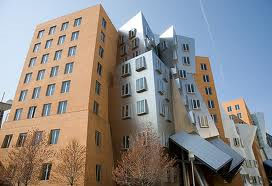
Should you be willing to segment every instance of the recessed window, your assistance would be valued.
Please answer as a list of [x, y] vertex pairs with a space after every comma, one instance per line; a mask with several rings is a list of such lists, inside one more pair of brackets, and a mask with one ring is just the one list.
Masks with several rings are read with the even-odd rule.
[[101, 31], [100, 36], [100, 40], [103, 42], [105, 42], [105, 36], [104, 32]]
[[96, 79], [95, 89], [95, 93], [98, 95], [100, 95], [101, 86], [101, 82], [100, 84]]
[[38, 52], [40, 48], [41, 43], [38, 43], [34, 45], [33, 52]]
[[25, 76], [24, 83], [29, 83], [31, 81], [32, 77], [32, 73], [27, 73]]
[[125, 38], [125, 36], [124, 35], [120, 35], [119, 38], [119, 43], [120, 45], [124, 44]]
[[73, 46], [69, 48], [68, 51], [68, 57], [71, 56], [75, 56], [76, 54], [76, 46]]
[[186, 79], [187, 75], [186, 71], [184, 70], [179, 70], [179, 76], [184, 79]]
[[60, 45], [64, 43], [65, 41], [66, 35], [63, 35], [59, 37], [58, 41], [58, 45]]
[[41, 59], [41, 64], [46, 64], [47, 63], [49, 58], [49, 54], [44, 54]]
[[28, 67], [33, 67], [36, 63], [36, 59], [38, 58], [35, 57], [30, 59]]
[[40, 143], [42, 139], [42, 133], [44, 132], [40, 131], [36, 131], [34, 134], [33, 143], [32, 141], [33, 145], [36, 145]]
[[129, 136], [123, 136], [123, 140], [122, 145], [123, 149], [128, 149], [129, 147]]
[[30, 106], [32, 107], [29, 107], [27, 118], [30, 119], [35, 117], [36, 109], [38, 107], [34, 106]]
[[99, 55], [102, 59], [104, 55], [104, 50], [100, 45], [99, 50]]
[[157, 59], [155, 64], [155, 68], [158, 73], [161, 74], [162, 72], [162, 62], [161, 64], [160, 60]]
[[73, 69], [73, 62], [69, 63], [68, 62], [65, 66], [64, 74], [67, 74], [72, 73]]
[[60, 101], [58, 105], [58, 107], [57, 114], [61, 114], [66, 113], [67, 107], [67, 101]]
[[56, 26], [51, 26], [53, 27], [50, 27], [49, 31], [49, 35], [53, 35], [56, 31]]
[[201, 66], [201, 70], [207, 70], [207, 65], [202, 63]]
[[208, 128], [209, 127], [208, 122], [208, 120], [207, 116], [198, 116], [197, 119], [198, 117], [198, 122], [200, 127], [203, 128]]
[[130, 30], [129, 33], [129, 39], [131, 39], [137, 36], [136, 35], [137, 30], [134, 28]]
[[146, 67], [145, 57], [143, 56], [136, 59], [136, 71], [138, 72], [143, 70], [147, 68]]
[[186, 89], [187, 93], [195, 93], [195, 91], [194, 84], [186, 84]]
[[41, 87], [36, 87], [33, 89], [32, 98], [33, 99], [38, 99], [40, 95]]
[[93, 113], [96, 113], [94, 114], [98, 115], [99, 109], [99, 104], [95, 101], [94, 100], [93, 107]]
[[203, 81], [206, 82], [210, 82], [209, 77], [209, 75], [203, 75]]
[[211, 87], [205, 87], [205, 91], [206, 95], [212, 95], [212, 91]]
[[27, 133], [20, 133], [16, 144], [16, 147], [22, 147], [24, 145], [27, 135]]
[[97, 66], [97, 74], [100, 76], [102, 76], [102, 66], [98, 61]]
[[163, 95], [165, 91], [164, 82], [160, 79], [157, 80], [158, 88], [158, 92], [162, 95]]
[[82, 18], [81, 17], [76, 19], [74, 21], [74, 27], [80, 26]]
[[188, 52], [189, 50], [189, 44], [183, 44], [183, 51]]
[[148, 113], [147, 104], [147, 100], [145, 99], [143, 100], [137, 101], [137, 115], [141, 115], [146, 114]]
[[208, 100], [208, 108], [213, 109], [211, 108], [215, 108], [215, 105], [213, 100]]
[[47, 40], [45, 45], [45, 49], [47, 49], [51, 47], [52, 45], [53, 39], [49, 39], [51, 40]]
[[143, 77], [136, 80], [136, 92], [138, 92], [139, 93], [147, 90], [147, 86], [146, 79], [147, 78]]
[[235, 104], [235, 109], [238, 110], [240, 110], [240, 106], [237, 104], [236, 106]]
[[39, 70], [37, 76], [36, 80], [38, 81], [39, 80], [43, 80], [45, 75], [45, 69], [41, 70]]
[[12, 138], [13, 135], [11, 134], [7, 135], [6, 135], [2, 144], [1, 148], [8, 148], [10, 145]]
[[41, 30], [38, 32], [37, 39], [41, 39], [43, 37], [45, 30]]
[[61, 89], [61, 93], [65, 93], [69, 92], [70, 88], [70, 82], [72, 81], [69, 80], [67, 81], [63, 81], [62, 84]]
[[241, 119], [242, 117], [242, 113], [237, 113], [237, 117]]
[[128, 105], [124, 105], [122, 106], [121, 115], [122, 119], [127, 119], [131, 118], [131, 105], [127, 104]]
[[96, 182], [101, 182], [101, 165], [98, 165], [97, 163], [96, 168]]
[[54, 129], [50, 131], [50, 137], [49, 144], [57, 144], [59, 136], [60, 130], [61, 129]]
[[192, 109], [200, 109], [200, 100], [196, 99], [192, 99], [191, 101], [192, 107]]
[[16, 121], [21, 119], [21, 116], [23, 109], [21, 108], [17, 109], [16, 109], [14, 117], [15, 122]]
[[51, 168], [52, 168], [52, 164], [50, 163], [46, 163], [42, 165], [42, 173], [41, 180], [49, 180], [50, 176]]
[[136, 38], [131, 41], [132, 49], [135, 49], [139, 47], [139, 38]]
[[69, 22], [64, 22], [63, 24], [62, 22], [61, 31], [64, 31], [68, 29]]
[[77, 32], [73, 32], [71, 36], [71, 41], [77, 40], [79, 36], [79, 31], [75, 31]]
[[46, 96], [52, 96], [54, 94], [55, 90], [55, 84], [49, 84], [47, 87]]
[[215, 114], [211, 114], [211, 118], [213, 119], [214, 123], [217, 123], [217, 115]]
[[130, 83], [126, 83], [122, 85], [121, 94], [122, 97], [126, 97], [131, 95], [131, 87]]
[[102, 26], [105, 30], [106, 29], [107, 23], [105, 19], [103, 17], [102, 20]]
[[43, 105], [42, 116], [49, 116], [51, 111], [51, 103], [48, 103]]
[[159, 111], [160, 115], [164, 117], [165, 115], [165, 103], [164, 99], [161, 99], [159, 102]]
[[228, 112], [231, 112], [232, 111], [232, 107], [230, 106], [228, 106], [227, 109]]
[[50, 76], [50, 77], [54, 77], [58, 75], [58, 72], [59, 66], [53, 66], [55, 67], [51, 67]]
[[120, 51], [120, 55], [123, 56], [127, 54], [127, 45], [125, 44], [121, 46]]
[[183, 64], [186, 65], [190, 65], [190, 58], [188, 57], [183, 57]]
[[101, 133], [99, 131], [95, 131], [95, 143], [98, 148], [101, 144]]
[[139, 51], [138, 50], [132, 53], [133, 58], [137, 57], [139, 55]]
[[24, 101], [26, 98], [28, 90], [23, 90], [20, 92], [19, 101]]
[[130, 63], [125, 63], [127, 64], [122, 64], [121, 71], [121, 76], [124, 77], [131, 75], [131, 70]]
[[60, 60], [62, 55], [62, 50], [59, 50], [55, 52], [54, 60]]
[[234, 146], [240, 146], [240, 142], [239, 138], [233, 138]]

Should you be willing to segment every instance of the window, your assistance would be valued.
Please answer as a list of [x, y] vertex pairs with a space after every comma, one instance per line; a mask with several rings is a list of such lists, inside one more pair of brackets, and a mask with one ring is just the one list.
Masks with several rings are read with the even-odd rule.
[[104, 52], [104, 50], [100, 45], [99, 50], [99, 55], [102, 59], [103, 58]]
[[42, 173], [41, 180], [49, 180], [50, 176], [51, 168], [52, 168], [52, 164], [50, 163], [46, 163], [42, 165]]
[[102, 26], [105, 30], [106, 28], [107, 22], [106, 21], [103, 17], [102, 20]]
[[161, 64], [160, 60], [157, 59], [155, 64], [155, 68], [158, 73], [161, 74], [162, 72], [162, 62]]
[[170, 107], [167, 105], [165, 105], [165, 120], [169, 122], [173, 121], [172, 120], [172, 117]]
[[79, 36], [79, 31], [75, 31], [77, 32], [73, 32], [71, 36], [71, 41], [77, 40]]
[[254, 166], [256, 168], [258, 168], [258, 164], [256, 160], [253, 160]]
[[138, 56], [139, 55], [139, 51], [136, 51], [132, 53], [133, 58]]
[[32, 98], [33, 99], [38, 99], [40, 95], [41, 87], [36, 87], [33, 89]]
[[186, 79], [187, 75], [186, 71], [184, 70], [179, 70], [179, 74], [181, 78]]
[[58, 105], [57, 115], [58, 114], [62, 114], [66, 112], [67, 108], [67, 101], [60, 101]]
[[76, 19], [74, 21], [74, 27], [80, 26], [82, 18], [81, 17]]
[[40, 48], [41, 43], [38, 43], [34, 45], [33, 52], [38, 52]]
[[20, 109], [16, 109], [14, 117], [15, 122], [16, 121], [21, 119], [21, 115], [23, 110], [21, 107]]
[[183, 57], [183, 64], [186, 65], [190, 65], [190, 58], [188, 57]]
[[195, 91], [194, 84], [186, 84], [186, 89], [187, 93], [195, 93]]
[[50, 131], [50, 139], [49, 144], [57, 144], [59, 136], [60, 130], [61, 129], [54, 129]]
[[95, 143], [98, 148], [101, 144], [101, 133], [99, 131], [95, 131]]
[[38, 80], [36, 81], [40, 80], [44, 79], [45, 72], [44, 68], [43, 70], [39, 70], [37, 76], [36, 80]]
[[130, 63], [125, 63], [127, 64], [122, 64], [122, 68], [121, 66], [122, 70], [121, 74], [123, 78], [124, 77], [131, 75], [131, 70]]
[[56, 30], [56, 26], [51, 26], [53, 27], [50, 27], [49, 31], [49, 35], [53, 35], [54, 34]]
[[146, 67], [145, 57], [143, 56], [136, 59], [136, 71], [138, 72], [147, 68]]
[[164, 117], [165, 115], [165, 103], [163, 99], [162, 98], [159, 102], [159, 111], [160, 115]]
[[122, 144], [124, 149], [128, 149], [129, 147], [129, 136], [123, 136], [123, 143]]
[[20, 92], [19, 101], [24, 101], [26, 98], [28, 90], [23, 90]]
[[68, 80], [67, 81], [63, 81], [62, 84], [61, 89], [61, 93], [65, 93], [69, 92], [70, 88], [70, 82], [72, 81]]
[[232, 111], [232, 107], [230, 106], [228, 106], [227, 109], [228, 112], [231, 112]]
[[189, 44], [183, 44], [183, 51], [187, 51], [185, 52], [189, 51]]
[[64, 22], [63, 24], [62, 22], [61, 31], [64, 31], [68, 28], [69, 22]]
[[27, 118], [29, 119], [34, 118], [36, 111], [37, 106], [36, 108], [36, 106], [32, 106], [30, 107], [29, 108]]
[[98, 95], [100, 95], [101, 85], [96, 79], [95, 89], [95, 93]]
[[233, 138], [234, 147], [235, 146], [239, 146], [240, 145], [240, 141], [239, 138]]
[[95, 101], [94, 100], [93, 108], [93, 112], [97, 115], [98, 115], [99, 109], [99, 104]]
[[97, 163], [96, 168], [96, 181], [99, 182], [101, 181], [101, 165], [98, 165]]
[[104, 32], [101, 31], [100, 36], [100, 40], [103, 42], [105, 42], [105, 36]]
[[38, 32], [37, 39], [41, 39], [43, 37], [44, 33], [45, 30], [41, 30]]
[[237, 117], [241, 119], [242, 118], [242, 114], [241, 113], [237, 113]]
[[11, 142], [12, 138], [13, 135], [11, 134], [7, 135], [6, 135], [2, 144], [1, 148], [8, 148]]
[[52, 45], [53, 39], [49, 39], [51, 40], [47, 40], [45, 45], [45, 49], [47, 49], [51, 47]]
[[119, 38], [119, 43], [120, 45], [124, 44], [125, 38], [125, 36], [124, 35], [120, 35]]
[[62, 55], [62, 50], [59, 50], [55, 52], [54, 60], [60, 60]]
[[126, 83], [122, 85], [121, 94], [122, 97], [126, 97], [131, 95], [131, 87], [130, 83]]
[[126, 104], [128, 105], [124, 105], [122, 106], [121, 115], [122, 119], [127, 119], [131, 118], [131, 105]]
[[49, 54], [44, 54], [41, 59], [41, 64], [46, 64], [48, 62]]
[[49, 84], [47, 88], [46, 95], [47, 96], [52, 96], [54, 94], [55, 90], [55, 84]]
[[229, 115], [229, 119], [233, 120], [234, 119], [234, 115]]
[[102, 74], [102, 66], [98, 61], [97, 66], [97, 73], [100, 77]]
[[212, 95], [212, 91], [211, 87], [205, 87], [205, 91], [206, 95]]
[[166, 50], [168, 47], [168, 45], [166, 41], [165, 40], [161, 42], [160, 45], [161, 50]]
[[132, 47], [132, 49], [134, 49], [138, 47], [139, 47], [139, 38], [136, 38], [131, 41]]
[[48, 103], [43, 105], [42, 116], [49, 116], [51, 111], [51, 103]]
[[211, 114], [211, 118], [213, 119], [214, 123], [217, 123], [217, 115], [215, 114]]
[[29, 83], [31, 81], [32, 77], [32, 73], [27, 73], [24, 80], [24, 83]]
[[215, 108], [214, 101], [212, 100], [208, 100], [208, 108], [209, 108], [212, 109], [210, 108]]
[[199, 116], [197, 117], [199, 125], [201, 128], [208, 128], [209, 127], [208, 123], [208, 119], [207, 116]]
[[71, 56], [75, 56], [76, 52], [76, 46], [73, 46], [69, 48], [68, 53], [68, 57]]
[[164, 94], [164, 90], [165, 92], [164, 87], [164, 82], [160, 79], [157, 80], [158, 86], [158, 91], [160, 94]]
[[201, 65], [201, 70], [207, 70], [207, 65], [202, 63], [203, 64], [199, 64]]
[[58, 75], [58, 72], [59, 66], [53, 66], [55, 67], [51, 67], [50, 77], [54, 77]]
[[129, 39], [131, 39], [136, 36], [136, 29], [135, 28], [129, 31]]
[[20, 133], [16, 144], [16, 147], [22, 147], [23, 146], [27, 136], [27, 133]]
[[34, 135], [33, 141], [33, 145], [36, 145], [40, 143], [42, 139], [42, 131], [36, 131]]
[[66, 35], [61, 35], [63, 36], [59, 36], [58, 43], [56, 44], [60, 45], [64, 43], [65, 41]]
[[194, 99], [191, 100], [192, 104], [192, 109], [200, 109], [200, 100]]
[[210, 82], [209, 77], [208, 75], [203, 75], [203, 81], [206, 82]]
[[69, 63], [66, 64], [64, 74], [67, 74], [72, 73], [73, 69], [73, 62]]
[[30, 59], [28, 67], [33, 67], [36, 63], [36, 59], [38, 58], [35, 57]]
[[120, 49], [120, 55], [123, 56], [127, 54], [127, 45], [122, 45]]
[[240, 106], [237, 104], [236, 106], [235, 104], [235, 109], [238, 110], [240, 110]]
[[139, 93], [147, 90], [146, 78], [144, 77], [141, 78], [136, 80], [136, 92], [138, 92]]
[[140, 115], [147, 114], [148, 110], [147, 112], [147, 100], [145, 99], [143, 100], [137, 101], [137, 115]]

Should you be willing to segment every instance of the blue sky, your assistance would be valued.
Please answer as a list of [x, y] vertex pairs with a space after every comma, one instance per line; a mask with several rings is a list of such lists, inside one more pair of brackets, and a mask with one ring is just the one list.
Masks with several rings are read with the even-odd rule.
[[272, 80], [271, 76], [272, 62], [270, 56], [272, 52], [272, 0], [202, 0], [214, 42], [212, 43], [207, 26], [200, 8], [200, 0], [107, 0], [103, 1], [91, 0], [48, 0], [44, 1], [30, 0], [0, 0], [0, 20], [1, 24], [0, 35], [2, 36], [0, 46], [1, 56], [0, 77], [1, 81], [0, 86], [0, 92], [1, 98], [4, 91], [6, 92], [5, 100], [13, 98], [21, 71], [35, 27], [35, 25], [53, 18], [67, 14], [96, 4], [101, 3], [117, 28], [119, 27], [138, 12], [142, 11], [150, 25], [154, 33], [161, 33], [170, 26], [174, 25], [178, 34], [195, 38], [196, 42], [196, 55], [210, 56], [212, 64], [218, 96], [220, 101], [225, 101], [237, 98], [243, 97], [247, 102], [251, 112], [261, 111], [265, 113], [266, 123], [268, 130], [272, 133], [272, 116], [271, 112], [272, 98]]

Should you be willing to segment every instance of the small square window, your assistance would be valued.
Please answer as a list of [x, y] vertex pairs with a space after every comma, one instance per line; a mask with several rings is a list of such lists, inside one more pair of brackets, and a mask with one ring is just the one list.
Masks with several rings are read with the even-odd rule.
[[51, 67], [50, 77], [54, 77], [58, 75], [58, 72], [59, 66], [53, 66], [55, 67]]
[[66, 35], [63, 35], [59, 37], [58, 42], [57, 44], [60, 45], [64, 43], [65, 41]]
[[187, 74], [185, 70], [179, 70], [179, 74], [180, 78], [185, 79], [187, 78]]
[[29, 83], [31, 81], [32, 77], [32, 73], [27, 73], [24, 80], [24, 83]]
[[211, 108], [215, 108], [215, 105], [213, 100], [208, 100], [208, 108], [213, 109]]
[[80, 26], [82, 18], [81, 17], [76, 19], [74, 21], [74, 27]]
[[37, 58], [35, 57], [30, 59], [28, 67], [33, 67], [36, 63]]
[[49, 39], [51, 40], [47, 40], [45, 44], [45, 49], [47, 49], [51, 47], [52, 45], [53, 39]]
[[39, 81], [39, 80], [43, 80], [45, 75], [45, 69], [41, 70], [39, 70], [37, 76], [36, 80]]
[[61, 114], [66, 113], [67, 107], [67, 101], [60, 101], [58, 105], [58, 107], [57, 114]]
[[77, 32], [73, 32], [71, 36], [71, 41], [77, 40], [79, 36], [79, 31], [75, 31]]
[[206, 82], [210, 82], [209, 77], [209, 75], [203, 75], [203, 81]]
[[51, 111], [51, 103], [48, 103], [43, 105], [42, 116], [49, 116]]
[[147, 68], [146, 67], [145, 57], [143, 56], [136, 59], [136, 71], [138, 72]]
[[137, 101], [137, 115], [141, 115], [146, 114], [148, 113], [147, 104], [147, 100], [145, 99], [143, 100]]
[[68, 57], [71, 56], [75, 56], [76, 54], [76, 48], [78, 47], [75, 46], [73, 46], [69, 48], [68, 51]]
[[232, 107], [230, 106], [228, 106], [227, 109], [228, 112], [231, 112], [232, 111]]
[[65, 66], [65, 69], [64, 74], [68, 74], [72, 73], [73, 69], [73, 62], [69, 63], [68, 62]]
[[62, 84], [61, 89], [61, 93], [65, 93], [69, 92], [70, 88], [70, 82], [72, 81], [69, 80], [67, 81], [63, 81]]
[[131, 95], [131, 87], [130, 83], [126, 83], [122, 85], [121, 94], [122, 97], [126, 97]]
[[41, 59], [41, 64], [46, 64], [47, 63], [49, 58], [49, 54], [44, 54]]
[[37, 52], [41, 49], [40, 48], [41, 43], [38, 43], [34, 45], [33, 52]]
[[56, 31], [56, 26], [51, 26], [53, 27], [50, 27], [49, 31], [49, 35], [53, 35]]
[[200, 100], [194, 99], [191, 100], [192, 105], [192, 109], [200, 109]]
[[206, 95], [212, 95], [212, 91], [211, 87], [205, 87], [205, 91]]
[[187, 93], [195, 93], [195, 91], [194, 84], [186, 84], [186, 89]]
[[59, 136], [60, 130], [61, 129], [54, 129], [50, 131], [50, 137], [49, 144], [57, 144]]
[[2, 144], [1, 148], [8, 148], [10, 145], [12, 138], [13, 135], [11, 134], [7, 135], [6, 135]]
[[24, 146], [24, 143], [26, 139], [27, 135], [27, 133], [20, 133], [16, 144], [16, 147], [20, 147]]
[[236, 106], [235, 104], [235, 109], [238, 110], [240, 110], [240, 105], [238, 103]]
[[21, 108], [17, 109], [16, 109], [14, 117], [15, 122], [16, 121], [21, 119], [21, 117], [23, 109]]
[[207, 70], [207, 65], [205, 64], [201, 64], [201, 70]]
[[129, 32], [129, 39], [131, 39], [137, 36], [136, 35], [137, 30], [134, 28], [135, 29], [131, 29]]
[[19, 101], [19, 102], [24, 101], [26, 98], [28, 90], [23, 90], [20, 92]]
[[147, 87], [146, 78], [144, 77], [141, 78], [136, 80], [136, 92], [138, 92], [139, 93], [147, 90]]
[[41, 39], [43, 37], [44, 33], [45, 30], [41, 30], [38, 32], [37, 39]]
[[131, 75], [131, 70], [130, 63], [125, 63], [127, 64], [122, 64], [121, 71], [121, 75], [122, 77], [126, 77], [130, 75]]
[[54, 94], [55, 90], [55, 84], [49, 84], [47, 87], [46, 96], [52, 96]]
[[128, 105], [124, 105], [122, 106], [121, 115], [122, 119], [127, 119], [131, 118], [131, 105], [126, 104]]
[[183, 51], [188, 52], [189, 50], [189, 44], [183, 44]]
[[31, 119], [35, 117], [36, 109], [38, 107], [34, 106], [30, 106], [32, 107], [29, 107], [27, 118], [30, 119]]
[[41, 87], [36, 87], [33, 89], [32, 98], [33, 99], [38, 99], [40, 95]]
[[62, 55], [62, 50], [59, 50], [55, 52], [54, 60], [60, 60]]
[[69, 23], [70, 22], [64, 22], [61, 27], [61, 31], [63, 31], [67, 30]]
[[186, 65], [190, 65], [190, 58], [188, 57], [183, 57], [183, 64]]

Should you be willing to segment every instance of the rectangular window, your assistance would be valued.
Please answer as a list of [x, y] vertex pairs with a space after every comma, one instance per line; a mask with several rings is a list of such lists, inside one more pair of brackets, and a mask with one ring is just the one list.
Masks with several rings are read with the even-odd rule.
[[29, 107], [27, 118], [30, 119], [31, 119], [35, 117], [36, 109], [38, 107], [34, 106], [30, 106], [32, 107]]
[[120, 55], [123, 56], [127, 54], [127, 45], [125, 44], [126, 45], [122, 45], [120, 49]]
[[188, 57], [183, 57], [183, 64], [186, 65], [190, 65], [190, 58]]
[[137, 30], [134, 28], [135, 29], [131, 29], [129, 32], [129, 39], [131, 39], [135, 37], [136, 35]]
[[43, 105], [42, 116], [49, 116], [51, 111], [51, 103], [48, 103]]
[[233, 138], [234, 147], [235, 146], [240, 146], [240, 142], [239, 138]]
[[97, 74], [100, 76], [102, 76], [102, 66], [98, 61], [97, 66]]
[[119, 43], [120, 45], [124, 44], [125, 38], [125, 36], [124, 35], [120, 35], [119, 38]]
[[65, 41], [66, 35], [61, 35], [63, 36], [59, 36], [58, 43], [56, 44], [60, 45], [64, 43]]
[[57, 114], [61, 114], [66, 113], [67, 107], [67, 101], [60, 101], [58, 105], [58, 107]]
[[99, 182], [101, 181], [101, 165], [98, 165], [97, 163], [96, 168], [96, 181]]
[[164, 84], [164, 82], [160, 79], [157, 80], [158, 88], [158, 92], [163, 95], [165, 91]]
[[189, 44], [183, 44], [183, 51], [188, 52], [189, 50]]
[[32, 77], [32, 73], [27, 73], [25, 76], [24, 83], [29, 83], [31, 81]]
[[95, 93], [98, 95], [100, 95], [101, 85], [96, 79], [95, 89]]
[[133, 56], [132, 54], [133, 58], [134, 58], [138, 56], [139, 55], [139, 51], [137, 51], [133, 52]]
[[141, 115], [146, 114], [148, 113], [147, 106], [147, 100], [145, 99], [143, 100], [137, 101], [137, 115]]
[[44, 54], [41, 59], [41, 64], [46, 64], [47, 63], [49, 58], [49, 54]]
[[55, 67], [51, 67], [50, 77], [54, 77], [58, 75], [58, 72], [59, 66], [53, 66]]
[[138, 92], [139, 93], [147, 90], [146, 78], [144, 77], [141, 78], [136, 80], [136, 92]]
[[201, 64], [201, 70], [207, 70], [207, 65], [205, 64]]
[[232, 107], [230, 106], [228, 106], [227, 109], [228, 112], [231, 112], [232, 111]]
[[235, 104], [235, 109], [238, 110], [240, 110], [240, 106], [237, 104], [236, 106]]
[[34, 45], [33, 52], [38, 52], [40, 48], [41, 43], [38, 43]]
[[208, 119], [207, 116], [198, 116], [199, 127], [200, 126], [202, 128], [208, 128], [209, 127], [208, 123]]
[[50, 137], [49, 144], [57, 144], [59, 136], [60, 130], [61, 129], [54, 129], [50, 131]]
[[242, 118], [242, 114], [241, 113], [237, 113], [237, 117], [241, 119]]
[[213, 109], [211, 108], [215, 108], [214, 101], [212, 100], [208, 100], [208, 108]]
[[38, 58], [35, 57], [30, 59], [28, 67], [33, 67], [36, 63], [36, 59]]
[[22, 147], [23, 146], [27, 136], [27, 133], [20, 133], [16, 144], [16, 147]]
[[203, 81], [206, 82], [210, 82], [209, 77], [209, 75], [203, 75]]
[[99, 55], [102, 59], [104, 55], [104, 50], [100, 45], [99, 50]]
[[75, 31], [77, 32], [73, 32], [71, 36], [71, 41], [77, 40], [79, 36], [79, 31]]
[[165, 115], [165, 102], [162, 98], [159, 102], [159, 111], [160, 115], [164, 117]]
[[146, 67], [145, 57], [143, 56], [136, 59], [136, 71], [138, 72], [147, 68]]
[[53, 35], [56, 31], [56, 26], [51, 26], [53, 27], [50, 27], [49, 31], [49, 35]]
[[187, 75], [186, 71], [184, 70], [179, 70], [179, 76], [184, 79], [186, 79]]
[[156, 60], [156, 64], [155, 65], [156, 70], [160, 75], [162, 72], [162, 62], [161, 64], [160, 60]]
[[212, 95], [212, 91], [211, 87], [205, 87], [205, 91], [206, 95]]
[[103, 17], [102, 20], [102, 26], [105, 30], [106, 28], [107, 22], [106, 21]]
[[124, 105], [122, 106], [121, 115], [122, 120], [123, 119], [127, 119], [131, 118], [131, 105], [130, 105], [126, 104], [128, 105]]
[[68, 51], [68, 57], [71, 56], [75, 56], [76, 54], [76, 46], [73, 46], [69, 48]]
[[187, 93], [195, 93], [195, 91], [194, 84], [186, 84], [186, 89]]
[[49, 180], [50, 176], [51, 168], [52, 168], [52, 164], [50, 163], [46, 163], [42, 165], [42, 173], [41, 180]]
[[127, 64], [122, 64], [121, 71], [122, 69], [121, 73], [121, 76], [124, 77], [131, 75], [131, 70], [130, 63], [125, 63]]
[[99, 104], [95, 101], [94, 100], [93, 108], [93, 112], [97, 115], [98, 115], [99, 109]]
[[45, 73], [45, 69], [41, 70], [39, 70], [37, 76], [36, 80], [38, 80], [36, 81], [40, 80], [44, 79]]
[[47, 96], [52, 96], [54, 94], [55, 90], [55, 84], [49, 84], [47, 88], [46, 95]]
[[217, 115], [215, 114], [211, 114], [212, 120], [213, 118], [214, 123], [217, 123]]
[[99, 131], [95, 131], [95, 143], [98, 148], [101, 144], [101, 133]]
[[37, 39], [41, 39], [43, 37], [44, 33], [45, 30], [41, 30], [38, 32]]
[[131, 95], [131, 87], [130, 83], [126, 83], [122, 85], [121, 94], [122, 97], [126, 97]]
[[24, 101], [26, 98], [28, 90], [23, 90], [20, 92], [19, 101]]
[[80, 26], [82, 18], [81, 17], [76, 19], [74, 21], [74, 27]]
[[67, 81], [63, 81], [62, 84], [61, 89], [61, 93], [65, 93], [69, 92], [70, 88], [70, 82], [72, 81], [69, 80]]
[[40, 95], [41, 87], [36, 87], [33, 89], [32, 98], [33, 99], [38, 99]]
[[136, 38], [131, 41], [132, 47], [132, 49], [135, 49], [139, 47], [139, 38]]
[[59, 50], [55, 52], [54, 60], [60, 60], [62, 55], [62, 50]]
[[21, 119], [21, 116], [23, 109], [21, 108], [17, 109], [16, 109], [14, 117], [15, 122], [16, 121]]
[[44, 132], [40, 131], [36, 131], [34, 135], [33, 141], [33, 145], [36, 145], [40, 143], [42, 139], [42, 133]]
[[65, 66], [65, 69], [64, 74], [67, 74], [72, 73], [73, 69], [73, 64], [74, 64], [72, 61], [71, 63], [67, 63]]
[[191, 100], [192, 105], [192, 109], [200, 109], [200, 100], [194, 99]]
[[129, 147], [129, 136], [123, 136], [123, 141], [122, 145], [123, 149], [128, 149]]
[[45, 45], [45, 49], [47, 49], [51, 47], [52, 45], [53, 39], [49, 39], [51, 40], [47, 40]]
[[1, 148], [8, 148], [10, 145], [12, 138], [13, 135], [11, 134], [7, 135], [6, 135], [2, 144]]
[[64, 22], [63, 24], [62, 22], [61, 31], [63, 31], [67, 30], [69, 23], [70, 22]]
[[100, 36], [100, 40], [103, 42], [105, 42], [105, 36], [104, 32], [101, 31]]

